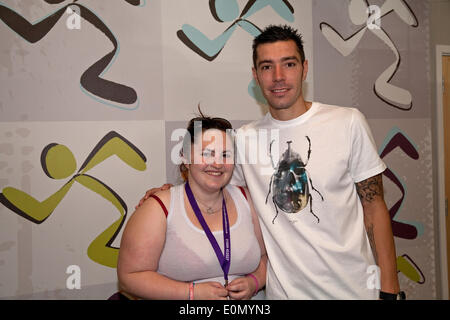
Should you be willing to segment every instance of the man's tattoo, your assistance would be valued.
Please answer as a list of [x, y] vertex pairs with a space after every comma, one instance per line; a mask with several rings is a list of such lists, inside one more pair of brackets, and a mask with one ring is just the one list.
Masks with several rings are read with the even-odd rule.
[[383, 193], [382, 176], [380, 173], [379, 175], [372, 177], [360, 182], [356, 183], [356, 189], [362, 203], [363, 204], [367, 202], [372, 202], [375, 198], [379, 196], [383, 199]]
[[370, 226], [366, 226], [366, 230], [368, 237], [369, 241], [376, 264], [378, 265], [378, 258], [375, 241], [373, 229], [373, 225], [368, 225]]
[[[356, 184], [356, 189], [361, 201], [364, 206], [369, 204], [376, 200], [379, 196], [383, 200], [383, 194], [382, 175], [380, 174], [373, 177], [367, 179]], [[375, 243], [374, 229], [373, 220], [373, 216], [368, 211], [364, 210], [364, 222], [368, 238], [373, 254], [376, 264], [378, 264], [378, 260], [377, 249]]]

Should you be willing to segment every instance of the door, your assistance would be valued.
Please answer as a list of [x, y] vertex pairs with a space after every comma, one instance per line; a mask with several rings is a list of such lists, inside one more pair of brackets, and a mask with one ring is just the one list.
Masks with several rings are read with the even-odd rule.
[[445, 177], [446, 217], [447, 243], [447, 255], [448, 277], [449, 293], [450, 291], [450, 219], [448, 213], [448, 204], [450, 197], [450, 56], [443, 56], [443, 72], [444, 92], [443, 96], [444, 130], [445, 152]]

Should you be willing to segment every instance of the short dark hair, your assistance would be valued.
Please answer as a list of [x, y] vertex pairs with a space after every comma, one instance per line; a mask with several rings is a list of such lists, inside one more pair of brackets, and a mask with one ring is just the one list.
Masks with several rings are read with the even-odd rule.
[[256, 69], [257, 51], [257, 47], [262, 44], [273, 43], [279, 41], [287, 41], [291, 40], [295, 42], [297, 46], [301, 59], [302, 64], [304, 63], [305, 57], [302, 37], [297, 30], [287, 25], [270, 25], [264, 29], [261, 34], [254, 38], [253, 45], [253, 64]]
[[[200, 109], [200, 104], [198, 107], [199, 116], [191, 119], [188, 124], [186, 133], [183, 140], [183, 147], [181, 151], [183, 156], [190, 161], [190, 155], [191, 151], [190, 146], [194, 143], [195, 139], [196, 127], [201, 127], [201, 131], [202, 133], [210, 129], [216, 129], [222, 131], [226, 133], [230, 132], [233, 128], [231, 123], [227, 120], [223, 118], [215, 117], [211, 117], [204, 115]], [[182, 163], [179, 168], [180, 169], [180, 173], [184, 181], [187, 181], [187, 174], [188, 170], [185, 164]]]

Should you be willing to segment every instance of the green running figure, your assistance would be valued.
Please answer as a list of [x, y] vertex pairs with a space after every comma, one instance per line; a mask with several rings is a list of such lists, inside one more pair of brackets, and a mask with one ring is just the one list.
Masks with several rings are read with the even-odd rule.
[[64, 145], [53, 143], [46, 146], [41, 153], [41, 165], [46, 175], [53, 179], [64, 179], [73, 175], [59, 190], [41, 202], [21, 190], [11, 187], [5, 187], [0, 195], [0, 203], [14, 212], [36, 224], [41, 224], [50, 216], [71, 188], [73, 184], [77, 182], [100, 195], [116, 207], [120, 214], [120, 218], [94, 239], [88, 248], [87, 253], [90, 259], [104, 266], [116, 268], [119, 249], [111, 245], [121, 229], [126, 218], [127, 212], [127, 206], [120, 196], [103, 182], [85, 173], [111, 156], [116, 155], [124, 162], [133, 168], [140, 171], [146, 170], [146, 157], [137, 147], [115, 131], [111, 131], [103, 137], [90, 153], [79, 170], [75, 173], [77, 165], [73, 153]]

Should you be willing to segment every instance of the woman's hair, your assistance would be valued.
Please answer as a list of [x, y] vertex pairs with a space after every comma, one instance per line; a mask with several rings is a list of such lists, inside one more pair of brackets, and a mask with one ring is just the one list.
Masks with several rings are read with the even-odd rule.
[[[188, 124], [186, 133], [183, 140], [183, 147], [180, 152], [183, 158], [190, 162], [191, 147], [194, 143], [195, 139], [195, 134], [199, 132], [204, 132], [211, 129], [216, 129], [227, 133], [227, 131], [233, 129], [231, 123], [227, 120], [223, 118], [205, 116], [200, 109], [200, 104], [198, 107], [199, 116], [191, 119]], [[187, 181], [188, 173], [188, 169], [185, 163], [181, 163], [179, 167], [180, 173], [184, 181]]]

